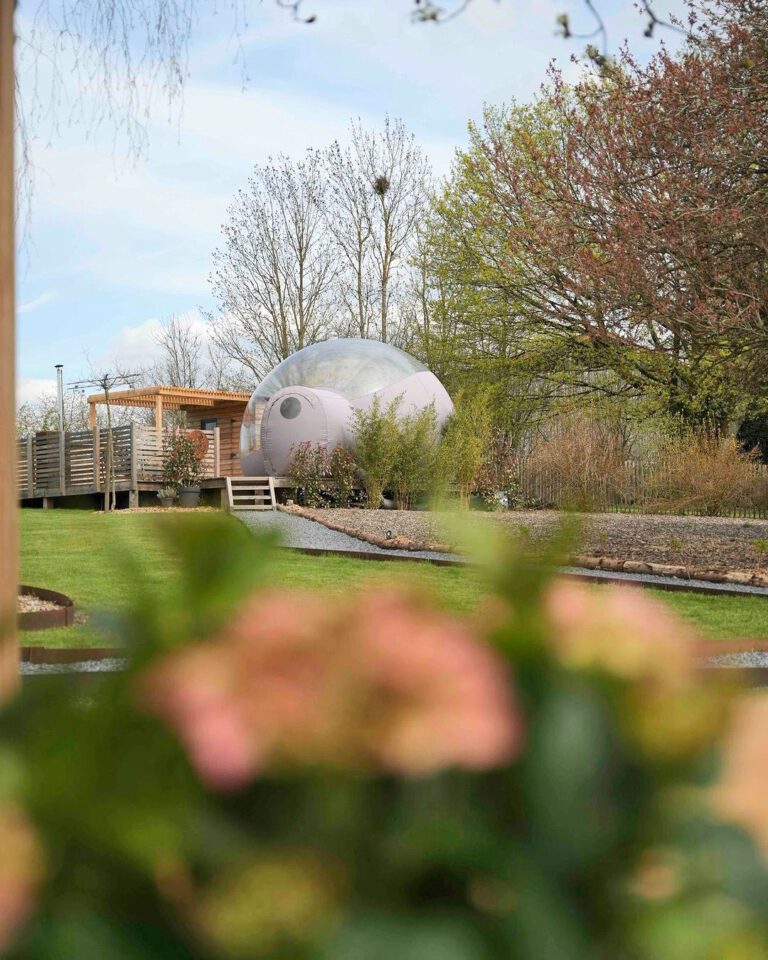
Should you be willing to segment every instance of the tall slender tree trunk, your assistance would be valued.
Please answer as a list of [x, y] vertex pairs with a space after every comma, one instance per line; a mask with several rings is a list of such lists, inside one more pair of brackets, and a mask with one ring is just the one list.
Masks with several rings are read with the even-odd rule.
[[0, 702], [12, 695], [18, 683], [18, 644], [16, 624], [17, 612], [18, 573], [15, 408], [15, 358], [14, 219], [14, 102], [13, 19], [15, 0], [0, 0]]

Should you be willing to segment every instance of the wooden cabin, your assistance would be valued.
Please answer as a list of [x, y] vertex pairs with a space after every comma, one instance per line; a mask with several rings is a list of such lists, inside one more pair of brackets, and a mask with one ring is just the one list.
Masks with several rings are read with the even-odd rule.
[[[183, 388], [166, 386], [153, 386], [109, 393], [110, 406], [147, 408], [154, 410], [154, 425], [157, 436], [162, 435], [165, 412], [183, 413], [186, 417], [187, 428], [213, 432], [218, 430], [219, 446], [218, 477], [241, 476], [239, 452], [240, 429], [245, 409], [251, 393]], [[97, 406], [107, 403], [104, 393], [88, 397], [91, 430], [95, 427], [97, 420]]]
[[154, 494], [163, 485], [164, 462], [163, 450], [164, 434], [168, 427], [166, 413], [181, 414], [187, 422], [175, 425], [204, 431], [208, 439], [208, 448], [202, 463], [202, 488], [219, 495], [222, 506], [226, 505], [233, 478], [240, 478], [239, 439], [242, 419], [250, 395], [246, 393], [157, 386], [114, 392], [109, 395], [110, 406], [147, 408], [154, 411], [154, 424], [133, 423], [108, 430], [98, 426], [97, 408], [107, 402], [104, 394], [89, 396], [90, 430], [72, 432], [45, 431], [19, 439], [17, 443], [17, 486], [20, 501], [28, 505], [54, 506], [60, 499], [77, 497], [98, 504], [107, 484], [107, 449], [112, 451], [111, 482], [121, 505], [138, 506], [141, 495]]

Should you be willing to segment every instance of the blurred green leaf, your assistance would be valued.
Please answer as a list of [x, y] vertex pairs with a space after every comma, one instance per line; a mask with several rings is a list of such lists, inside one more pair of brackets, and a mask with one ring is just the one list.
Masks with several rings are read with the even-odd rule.
[[322, 960], [486, 960], [491, 956], [480, 935], [468, 919], [441, 916], [427, 917], [391, 914], [362, 916], [352, 919], [321, 953]]

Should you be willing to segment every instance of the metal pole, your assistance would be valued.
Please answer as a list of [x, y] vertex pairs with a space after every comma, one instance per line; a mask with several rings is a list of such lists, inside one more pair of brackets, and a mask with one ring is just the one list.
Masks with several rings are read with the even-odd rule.
[[57, 374], [57, 395], [58, 421], [59, 433], [65, 433], [64, 394], [63, 365], [58, 363], [55, 367]]
[[17, 622], [18, 566], [15, 410], [15, 327], [14, 264], [15, 241], [14, 170], [14, 110], [13, 17], [15, 0], [0, 0], [0, 702], [13, 694], [19, 682]]
[[59, 490], [62, 497], [66, 495], [66, 478], [67, 474], [66, 459], [66, 438], [64, 424], [64, 398], [63, 375], [63, 365], [57, 364], [55, 368], [57, 373], [57, 397], [58, 417], [59, 439]]

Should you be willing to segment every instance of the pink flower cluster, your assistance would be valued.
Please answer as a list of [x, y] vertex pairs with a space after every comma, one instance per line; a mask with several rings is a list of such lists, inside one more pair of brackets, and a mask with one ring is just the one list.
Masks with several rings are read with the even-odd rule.
[[139, 694], [144, 706], [170, 724], [184, 743], [201, 778], [214, 789], [236, 789], [263, 772], [313, 766], [389, 771], [411, 776], [427, 775], [449, 767], [483, 771], [511, 761], [520, 747], [522, 728], [506, 663], [460, 620], [425, 606], [406, 594], [391, 589], [367, 592], [348, 602], [331, 601], [318, 595], [286, 592], [260, 593], [249, 600], [225, 631], [211, 641], [170, 654], [141, 678]]
[[696, 658], [700, 651], [700, 642], [691, 629], [664, 606], [637, 589], [607, 586], [595, 588], [563, 580], [553, 583], [547, 597], [546, 610], [552, 627], [551, 642], [557, 656], [567, 666], [577, 669], [598, 669], [615, 675], [627, 681], [655, 680], [669, 687], [689, 683], [697, 672]]

